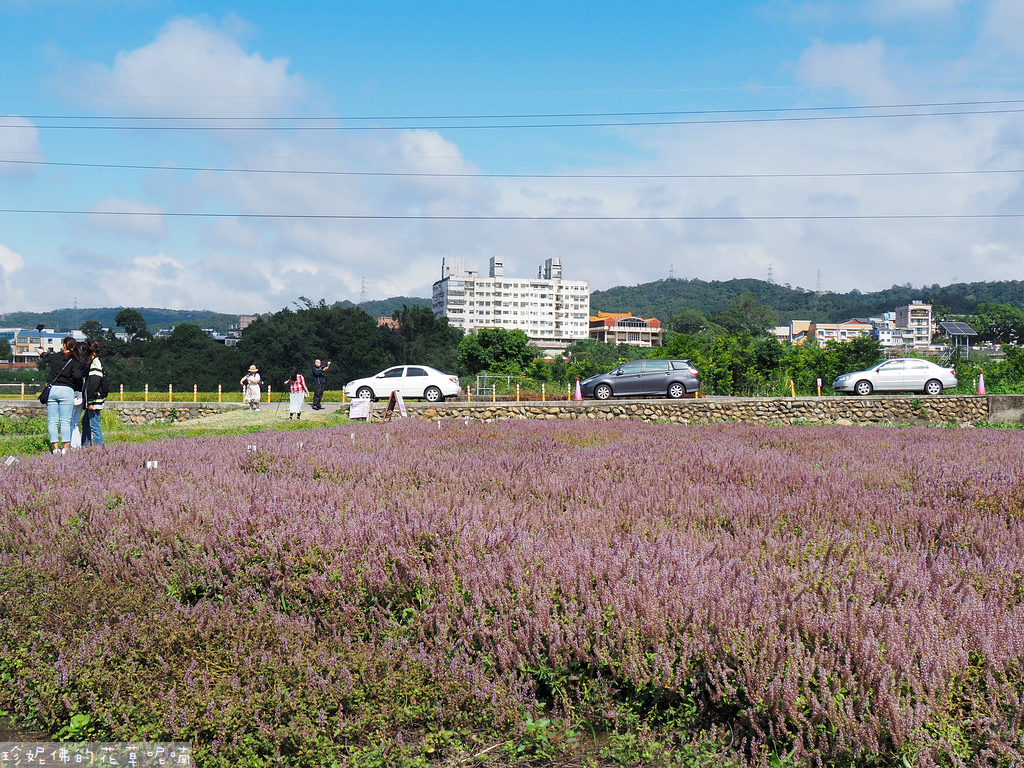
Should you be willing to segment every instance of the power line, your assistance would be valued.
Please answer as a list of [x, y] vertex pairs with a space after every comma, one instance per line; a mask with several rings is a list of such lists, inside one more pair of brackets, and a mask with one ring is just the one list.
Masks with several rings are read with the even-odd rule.
[[203, 120], [232, 121], [284, 121], [333, 122], [341, 120], [361, 121], [412, 120], [470, 120], [493, 119], [557, 119], [596, 117], [651, 117], [736, 114], [751, 114], [896, 109], [1007, 105], [1024, 103], [1024, 99], [1006, 99], [1000, 100], [905, 103], [865, 105], [842, 105], [803, 107], [778, 107], [694, 110], [603, 112], [537, 113], [444, 115], [308, 116], [174, 116], [92, 115], [16, 115], [20, 119], [41, 120], [102, 120], [194, 122]]
[[[675, 120], [515, 123], [456, 124], [358, 125], [342, 125], [343, 118], [330, 118], [330, 124], [309, 123], [310, 118], [243, 118], [251, 124], [239, 125], [206, 124], [198, 125], [93, 125], [43, 124], [0, 121], [0, 128], [29, 130], [150, 131], [337, 131], [344, 132], [422, 130], [498, 130], [527, 129], [656, 127], [816, 122], [934, 117], [977, 116], [1001, 114], [1016, 114], [1024, 112], [1024, 108], [987, 110], [957, 110], [934, 112], [911, 112], [876, 114], [830, 115], [810, 115], [750, 118], [721, 118], [702, 120]], [[284, 125], [277, 123], [288, 119], [295, 124]], [[223, 118], [202, 118], [224, 122]], [[168, 118], [175, 122], [179, 118]]]
[[637, 216], [554, 216], [446, 215], [405, 214], [393, 215], [363, 214], [311, 214], [255, 213], [173, 212], [36, 209], [0, 209], [0, 214], [135, 216], [161, 216], [179, 218], [210, 218], [335, 220], [396, 221], [507, 221], [530, 222], [567, 221], [672, 223], [681, 222], [815, 221], [953, 220], [1023, 219], [1024, 213], [984, 214], [912, 214], [816, 215], [737, 215], [733, 216], [705, 215], [651, 217]]
[[785, 179], [955, 176], [1010, 174], [1024, 174], [1024, 168], [928, 171], [838, 172], [803, 173], [678, 174], [542, 174], [520, 173], [461, 173], [427, 172], [350, 171], [253, 168], [217, 168], [213, 167], [91, 163], [0, 159], [0, 164], [120, 170], [235, 173], [355, 177], [466, 178], [491, 178], [569, 180], [577, 179], [672, 180]]
[[[788, 91], [819, 91], [857, 87], [929, 85], [956, 85], [1021, 82], [1024, 77], [877, 81], [851, 81], [817, 84], [748, 84], [736, 86], [720, 86], [587, 90], [525, 91], [397, 92], [314, 94], [303, 96], [308, 101], [328, 101], [340, 99], [376, 100], [398, 98], [480, 97], [511, 96], [583, 96], [606, 95], [670, 94]], [[282, 100], [277, 96], [243, 96], [235, 94], [201, 95], [165, 95], [153, 96], [105, 94], [101, 96], [78, 97], [109, 101], [230, 101], [245, 102]], [[11, 99], [51, 99], [51, 95], [5, 93], [0, 98]]]

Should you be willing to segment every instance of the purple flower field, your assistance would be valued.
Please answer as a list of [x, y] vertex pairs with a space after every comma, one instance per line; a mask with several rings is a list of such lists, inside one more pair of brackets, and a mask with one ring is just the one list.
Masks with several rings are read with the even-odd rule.
[[576, 760], [580, 763], [859, 765], [1021, 765], [1024, 754], [1024, 432], [997, 430], [645, 425], [638, 423], [518, 422], [429, 425], [402, 422], [379, 426], [165, 441], [27, 460], [0, 477], [0, 711], [56, 733], [77, 713], [89, 714], [89, 724], [72, 735], [93, 740], [192, 740], [201, 765], [424, 765], [457, 761], [491, 748], [480, 760]]

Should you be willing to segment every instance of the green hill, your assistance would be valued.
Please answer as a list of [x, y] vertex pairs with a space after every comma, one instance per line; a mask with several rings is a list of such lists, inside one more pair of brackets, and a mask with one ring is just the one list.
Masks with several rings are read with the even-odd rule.
[[[67, 308], [38, 313], [26, 312], [7, 312], [0, 321], [0, 325], [7, 327], [17, 327], [32, 328], [39, 324], [58, 331], [65, 331], [77, 329], [87, 320], [98, 320], [104, 328], [113, 328], [116, 315], [125, 307], [105, 308]], [[183, 323], [190, 323], [222, 333], [226, 332], [230, 326], [238, 324], [239, 316], [235, 314], [218, 313], [207, 310], [175, 310], [155, 308], [134, 308], [143, 315], [149, 331], [154, 332]]]
[[[631, 286], [621, 286], [591, 293], [591, 311], [626, 312], [667, 321], [684, 310], [698, 310], [707, 316], [728, 307], [731, 299], [744, 293], [757, 293], [759, 303], [768, 305], [774, 310], [780, 325], [796, 319], [838, 322], [854, 317], [876, 316], [913, 300], [921, 300], [934, 305], [937, 316], [974, 314], [979, 303], [1009, 304], [1024, 309], [1024, 281], [958, 283], [942, 287], [937, 284], [915, 288], [908, 284], [870, 293], [854, 290], [847, 293], [816, 292], [798, 287], [793, 288], [755, 279], [736, 279], [725, 281], [704, 281], [696, 279], [671, 279]], [[32, 328], [38, 324], [61, 331], [76, 329], [87, 320], [97, 320], [105, 327], [113, 327], [115, 316], [123, 307], [60, 309], [42, 313], [12, 312], [0, 317], [0, 326]], [[201, 310], [176, 310], [138, 307], [152, 333], [182, 323], [191, 323], [223, 333], [238, 322], [238, 315]], [[401, 296], [355, 304], [349, 301], [336, 302], [341, 308], [358, 306], [373, 317], [390, 316], [404, 305], [432, 306], [429, 298]]]
[[916, 299], [933, 304], [937, 315], [973, 314], [979, 303], [1003, 303], [1024, 308], [1024, 281], [960, 283], [942, 287], [936, 284], [929, 287], [895, 286], [881, 291], [865, 293], [856, 290], [846, 293], [816, 292], [800, 288], [793, 288], [755, 279], [735, 279], [727, 281], [710, 281], [675, 279], [591, 292], [591, 311], [625, 312], [666, 321], [684, 310], [697, 310], [707, 315], [728, 307], [730, 299], [748, 292], [757, 294], [759, 303], [768, 305], [774, 310], [781, 325], [797, 318], [824, 322], [839, 322], [855, 317], [875, 316]]

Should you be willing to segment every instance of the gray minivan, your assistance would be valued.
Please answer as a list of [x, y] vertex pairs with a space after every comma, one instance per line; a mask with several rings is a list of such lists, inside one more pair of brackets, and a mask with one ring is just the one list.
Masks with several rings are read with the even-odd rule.
[[606, 400], [611, 397], [650, 396], [666, 397], [677, 399], [697, 392], [700, 386], [698, 370], [687, 359], [648, 359], [627, 362], [606, 373], [588, 378], [580, 383], [582, 397]]

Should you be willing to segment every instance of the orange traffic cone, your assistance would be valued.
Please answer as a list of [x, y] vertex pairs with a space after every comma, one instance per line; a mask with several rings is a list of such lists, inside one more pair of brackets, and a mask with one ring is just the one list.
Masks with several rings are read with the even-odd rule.
[[577, 377], [576, 382], [576, 386], [575, 390], [574, 399], [578, 401], [583, 399], [581, 391], [580, 381]]
[[983, 372], [979, 372], [977, 392], [978, 395], [982, 395], [986, 394]]

